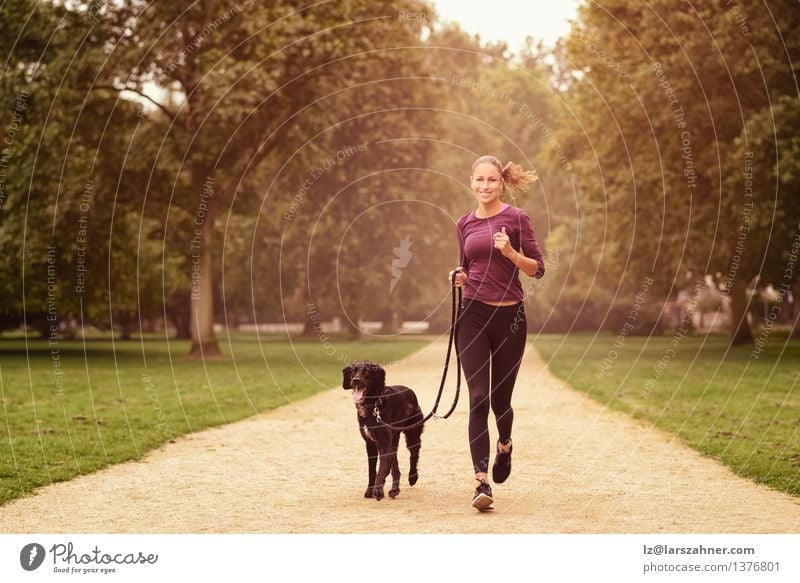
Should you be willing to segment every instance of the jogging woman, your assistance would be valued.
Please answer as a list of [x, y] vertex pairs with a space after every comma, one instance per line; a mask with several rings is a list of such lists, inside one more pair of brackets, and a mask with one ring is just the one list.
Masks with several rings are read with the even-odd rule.
[[478, 204], [477, 208], [459, 219], [457, 225], [460, 265], [456, 270], [456, 286], [463, 287], [463, 303], [459, 312], [458, 350], [469, 391], [470, 409], [468, 430], [470, 450], [477, 485], [472, 505], [480, 511], [493, 510], [492, 488], [488, 482], [488, 466], [490, 455], [488, 420], [490, 405], [495, 417], [499, 435], [491, 479], [496, 483], [503, 483], [510, 474], [511, 467], [513, 410], [511, 406], [512, 393], [526, 343], [527, 326], [519, 270], [534, 278], [541, 278], [546, 270], [528, 213], [501, 201], [501, 195], [524, 188], [536, 179], [535, 173], [509, 161], [504, 167], [494, 156], [481, 156], [472, 165], [471, 188]]

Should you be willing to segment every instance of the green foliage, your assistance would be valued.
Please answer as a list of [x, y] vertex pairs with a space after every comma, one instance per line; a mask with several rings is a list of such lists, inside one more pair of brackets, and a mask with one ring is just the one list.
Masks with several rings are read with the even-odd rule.
[[[572, 74], [564, 93], [575, 119], [563, 125], [570, 153], [575, 162], [577, 193], [584, 216], [573, 227], [583, 240], [573, 260], [574, 278], [567, 287], [585, 286], [586, 273], [596, 272], [601, 276], [592, 282], [589, 304], [605, 310], [605, 293], [616, 288], [633, 293], [647, 277], [653, 277], [652, 297], [660, 302], [673, 296], [688, 274], [715, 274], [748, 282], [761, 273], [763, 283], [780, 277], [789, 242], [797, 231], [800, 211], [795, 193], [796, 132], [792, 132], [798, 109], [795, 85], [786, 81], [792, 77], [791, 56], [797, 53], [798, 12], [786, 2], [778, 2], [769, 13], [759, 2], [745, 1], [722, 6], [687, 7], [673, 0], [660, 0], [646, 4], [618, 0], [582, 5], [577, 24], [561, 45]], [[742, 251], [740, 235], [749, 227]]]
[[[767, 12], [753, 0], [731, 6], [686, 8], [675, 0], [657, 0], [648, 4], [617, 0], [582, 5], [575, 27], [553, 52], [530, 44], [514, 56], [503, 43], [482, 43], [454, 25], [400, 15], [433, 12], [425, 1], [353, 0], [307, 6], [297, 2], [153, 4], [140, 0], [103, 4], [80, 2], [63, 5], [13, 0], [0, 13], [8, 64], [0, 76], [5, 130], [16, 124], [0, 210], [0, 329], [26, 322], [47, 332], [50, 309], [63, 329], [86, 322], [128, 330], [141, 318], [167, 318], [187, 335], [197, 221], [212, 225], [200, 247], [211, 254], [216, 321], [303, 319], [313, 303], [325, 319], [339, 317], [355, 326], [359, 320], [448, 319], [446, 274], [457, 262], [453, 222], [475, 205], [468, 183], [471, 162], [487, 152], [536, 170], [541, 180], [511, 202], [529, 211], [544, 249], [549, 273], [541, 283], [524, 278], [533, 328], [614, 327], [646, 280], [653, 277], [647, 303], [659, 307], [699, 274], [712, 274], [722, 288], [732, 280], [780, 285], [800, 218], [797, 190], [800, 113], [790, 62], [798, 54], [798, 14], [789, 0], [776, 1]], [[202, 209], [202, 195], [209, 180], [214, 184], [209, 208]], [[745, 174], [752, 167], [752, 193]]]

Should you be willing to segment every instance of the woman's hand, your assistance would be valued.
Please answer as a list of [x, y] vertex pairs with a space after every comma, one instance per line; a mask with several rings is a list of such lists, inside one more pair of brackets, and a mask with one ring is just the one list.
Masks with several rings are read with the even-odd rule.
[[516, 252], [511, 245], [510, 240], [506, 232], [505, 227], [502, 227], [502, 231], [494, 234], [493, 236], [494, 244], [494, 248], [500, 250], [504, 257], [511, 259], [516, 253]]
[[463, 267], [459, 266], [454, 270], [449, 273], [448, 278], [449, 283], [452, 281], [453, 273], [458, 272], [455, 279], [455, 283], [456, 287], [461, 287], [466, 284], [468, 277], [467, 273], [463, 272]]

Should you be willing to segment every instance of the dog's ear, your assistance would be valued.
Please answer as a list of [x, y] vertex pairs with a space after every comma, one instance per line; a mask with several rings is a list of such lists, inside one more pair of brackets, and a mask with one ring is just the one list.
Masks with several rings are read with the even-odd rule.
[[343, 389], [348, 390], [352, 388], [351, 386], [352, 368], [351, 366], [347, 366], [342, 370], [343, 376]]
[[381, 366], [377, 365], [373, 365], [373, 368], [375, 375], [376, 380], [379, 387], [382, 388], [385, 386], [385, 370]]

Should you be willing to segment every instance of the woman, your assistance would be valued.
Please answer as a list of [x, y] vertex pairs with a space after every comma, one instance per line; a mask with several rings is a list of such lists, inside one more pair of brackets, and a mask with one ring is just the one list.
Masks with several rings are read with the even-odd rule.
[[490, 444], [488, 429], [488, 417], [490, 406], [495, 416], [499, 436], [491, 477], [495, 483], [503, 483], [510, 473], [512, 448], [511, 433], [513, 418], [511, 396], [526, 343], [527, 328], [519, 269], [531, 277], [542, 278], [545, 267], [529, 216], [525, 211], [503, 202], [500, 197], [507, 192], [525, 188], [536, 179], [535, 173], [509, 161], [504, 167], [494, 156], [481, 156], [472, 166], [471, 187], [478, 204], [477, 208], [459, 219], [457, 223], [460, 265], [456, 270], [455, 286], [464, 287], [463, 302], [459, 313], [458, 350], [470, 395], [469, 435], [470, 449], [477, 485], [472, 505], [480, 511], [493, 510], [492, 490], [487, 480]]

